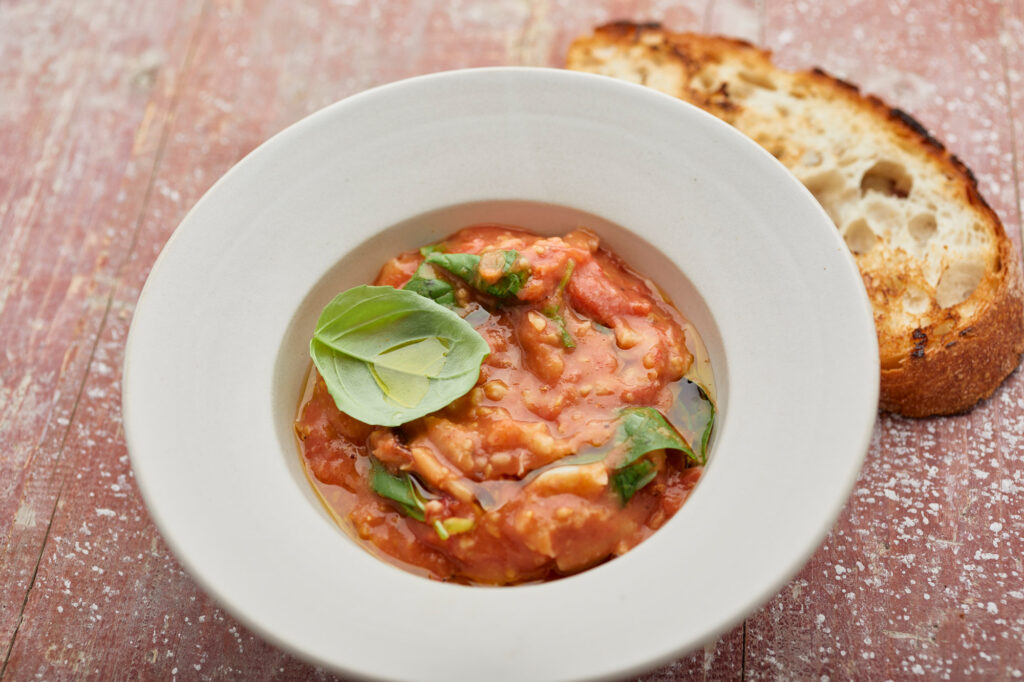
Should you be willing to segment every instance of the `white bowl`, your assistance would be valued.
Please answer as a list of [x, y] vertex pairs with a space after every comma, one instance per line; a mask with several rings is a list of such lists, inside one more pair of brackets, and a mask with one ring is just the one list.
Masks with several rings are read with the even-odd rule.
[[[156, 524], [183, 565], [210, 594], [247, 625], [281, 647], [347, 675], [403, 680], [529, 680], [605, 678], [630, 674], [681, 655], [730, 627], [774, 594], [818, 546], [845, 501], [861, 465], [876, 412], [878, 363], [871, 313], [854, 264], [834, 228], [809, 193], [765, 151], [710, 115], [649, 89], [595, 76], [552, 70], [508, 68], [441, 73], [383, 86], [332, 105], [273, 137], [226, 174], [189, 213], [161, 254], [140, 298], [128, 341], [124, 380], [124, 425], [136, 477]], [[511, 588], [480, 588], [429, 581], [383, 563], [358, 547], [332, 522], [305, 480], [291, 428], [308, 362], [307, 345], [319, 309], [340, 289], [370, 280], [389, 255], [436, 239], [478, 220], [511, 223], [544, 232], [564, 232], [582, 222], [599, 233], [606, 244], [663, 287], [705, 336], [718, 382], [720, 414], [710, 465], [690, 500], [668, 524], [627, 555], [565, 580]]]

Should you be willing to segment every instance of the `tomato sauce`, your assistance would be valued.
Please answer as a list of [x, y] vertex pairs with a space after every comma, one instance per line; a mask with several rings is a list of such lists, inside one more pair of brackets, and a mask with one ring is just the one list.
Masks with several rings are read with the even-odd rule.
[[[701, 476], [702, 468], [677, 450], [657, 450], [646, 454], [657, 475], [625, 502], [610, 483], [616, 467], [615, 456], [580, 458], [580, 454], [603, 452], [620, 436], [620, 411], [629, 406], [652, 407], [665, 416], [679, 411], [678, 396], [693, 376], [708, 376], [693, 358], [704, 350], [693, 329], [652, 283], [635, 273], [585, 229], [557, 237], [543, 237], [500, 225], [481, 225], [460, 230], [440, 244], [445, 253], [481, 254], [479, 275], [485, 280], [496, 275], [487, 271], [495, 250], [515, 250], [530, 277], [510, 299], [497, 300], [438, 267], [435, 271], [453, 286], [459, 312], [487, 342], [491, 350], [474, 388], [443, 409], [395, 428], [366, 425], [339, 411], [315, 369], [295, 426], [309, 477], [338, 522], [371, 551], [382, 558], [434, 579], [502, 585], [556, 578], [582, 570], [629, 551], [665, 523], [680, 508]], [[390, 500], [375, 493], [370, 484], [374, 459], [391, 474], [411, 474], [425, 502], [422, 521], [412, 518]], [[385, 263], [375, 283], [402, 288], [425, 260], [419, 251], [409, 251]], [[679, 429], [693, 448], [700, 447], [700, 434]], [[702, 387], [713, 397], [713, 386]]]

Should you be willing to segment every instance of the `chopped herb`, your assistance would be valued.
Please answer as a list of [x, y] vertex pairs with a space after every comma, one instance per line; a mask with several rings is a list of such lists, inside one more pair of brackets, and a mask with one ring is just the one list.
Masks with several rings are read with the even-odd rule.
[[652, 451], [662, 449], [680, 450], [695, 463], [703, 464], [702, 460], [696, 456], [692, 449], [660, 412], [651, 407], [630, 407], [622, 410], [622, 429], [626, 446], [626, 457], [617, 467], [622, 469]]
[[624, 506], [641, 489], [651, 482], [657, 475], [656, 466], [648, 459], [642, 459], [614, 472], [611, 478], [612, 487], [616, 491]]
[[429, 265], [425, 264], [420, 266], [409, 281], [404, 285], [403, 289], [412, 291], [449, 308], [455, 307], [455, 300], [453, 287], [446, 281], [437, 277]]
[[405, 472], [402, 476], [396, 476], [392, 474], [375, 458], [371, 457], [371, 469], [370, 482], [372, 490], [377, 494], [394, 502], [404, 514], [420, 521], [425, 521], [425, 502], [417, 490], [411, 475]]
[[420, 254], [426, 258], [428, 256], [432, 253], [439, 252], [444, 252], [444, 246], [443, 242], [435, 244], [424, 246], [419, 249]]
[[496, 281], [490, 282], [482, 278], [480, 271], [481, 255], [457, 253], [452, 254], [442, 253], [436, 251], [426, 254], [425, 262], [442, 267], [465, 281], [471, 286], [481, 292], [500, 298], [512, 297], [522, 288], [529, 276], [529, 267], [523, 267], [517, 251], [511, 250], [492, 252], [500, 254], [499, 261], [501, 275]]
[[625, 449], [624, 457], [615, 467], [615, 471], [612, 475], [612, 487], [619, 495], [621, 501], [624, 506], [641, 489], [653, 480], [657, 473], [655, 466], [649, 459], [641, 459], [650, 452], [665, 449], [679, 450], [696, 463], [704, 463], [694, 453], [689, 445], [671, 425], [660, 412], [651, 407], [631, 407], [623, 409], [620, 437]]
[[564, 290], [574, 271], [576, 263], [573, 259], [568, 259], [566, 270], [556, 290], [556, 295], [560, 295]]
[[567, 263], [566, 269], [555, 292], [549, 300], [552, 301], [541, 311], [544, 315], [555, 323], [558, 329], [560, 338], [563, 344], [566, 348], [573, 349], [576, 345], [571, 335], [566, 328], [565, 319], [560, 310], [562, 294], [575, 268], [575, 260], [569, 259]]
[[436, 519], [432, 525], [439, 538], [443, 541], [449, 539], [450, 535], [448, 531], [443, 523], [440, 519]]
[[545, 316], [556, 324], [561, 341], [566, 348], [573, 349], [576, 345], [571, 335], [566, 328], [564, 318], [557, 308], [552, 306], [546, 308], [542, 311]]

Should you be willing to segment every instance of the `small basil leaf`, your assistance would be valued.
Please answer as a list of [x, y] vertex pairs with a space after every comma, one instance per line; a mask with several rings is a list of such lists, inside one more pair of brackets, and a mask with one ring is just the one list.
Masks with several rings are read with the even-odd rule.
[[669, 449], [680, 450], [695, 463], [704, 463], [695, 454], [690, 446], [658, 411], [651, 407], [630, 407], [622, 410], [622, 439], [626, 447], [624, 460], [615, 468], [621, 469], [628, 466], [649, 452], [661, 449]]
[[655, 466], [649, 459], [642, 459], [616, 471], [611, 477], [611, 483], [613, 488], [619, 496], [623, 507], [641, 489], [651, 482], [658, 474]]
[[432, 253], [437, 252], [444, 252], [444, 243], [437, 243], [439, 244], [428, 245], [424, 246], [419, 249], [420, 254], [425, 257]]
[[442, 408], [470, 390], [478, 380], [481, 361], [490, 353], [487, 343], [471, 326], [451, 310], [414, 292], [386, 287], [359, 286], [340, 294], [323, 309], [310, 345], [310, 354], [339, 410], [365, 423], [386, 426], [397, 426]]
[[455, 307], [454, 288], [447, 281], [428, 275], [423, 267], [420, 267], [410, 280], [404, 285], [403, 289], [411, 291], [448, 307]]
[[398, 476], [391, 474], [376, 458], [370, 457], [371, 467], [370, 482], [372, 490], [377, 494], [394, 502], [404, 514], [420, 521], [425, 521], [425, 503], [416, 490], [411, 477], [408, 473]]
[[515, 269], [520, 254], [512, 249], [496, 252], [502, 275], [492, 283], [483, 279], [480, 274], [481, 256], [473, 254], [432, 252], [426, 255], [425, 262], [442, 267], [466, 282], [479, 291], [500, 298], [512, 297], [522, 288], [529, 276], [529, 269]]
[[706, 463], [708, 443], [712, 433], [717, 410], [706, 391], [697, 383], [688, 380], [680, 383], [671, 412], [672, 423], [678, 426], [680, 432], [687, 441], [695, 444], [699, 442], [701, 465]]
[[449, 254], [435, 251], [426, 254], [424, 262], [441, 267], [474, 286], [479, 279], [478, 268], [480, 261], [480, 255], [460, 253]]

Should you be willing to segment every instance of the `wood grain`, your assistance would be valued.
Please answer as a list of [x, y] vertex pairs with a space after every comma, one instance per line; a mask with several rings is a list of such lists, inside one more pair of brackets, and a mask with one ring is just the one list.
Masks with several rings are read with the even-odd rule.
[[4, 95], [0, 111], [0, 165], [0, 344], [5, 352], [0, 368], [0, 570], [0, 650], [7, 652], [16, 630], [62, 490], [74, 479], [65, 454], [68, 437], [92, 429], [77, 412], [87, 370], [119, 373], [119, 367], [102, 364], [93, 354], [119, 270], [130, 250], [158, 149], [149, 135], [166, 111], [166, 93], [154, 88], [153, 70], [171, 51], [178, 51], [175, 16], [160, 8], [98, 2], [89, 8], [74, 2], [54, 3], [42, 8], [21, 4], [0, 5], [0, 90]]
[[[1017, 121], [1024, 110], [1024, 2], [838, 2], [613, 0], [595, 3], [559, 3], [543, 0], [249, 2], [241, 0], [118, 2], [107, 0], [0, 3], [0, 278], [0, 644], [4, 679], [335, 679], [257, 638], [207, 598], [174, 559], [152, 525], [133, 481], [120, 424], [120, 374], [124, 341], [138, 294], [160, 249], [186, 212], [222, 173], [270, 135], [322, 106], [374, 85], [430, 71], [497, 64], [559, 65], [571, 38], [613, 19], [660, 20], [675, 29], [711, 30], [767, 43], [789, 67], [822, 66], [914, 113], [976, 171], [984, 193], [1020, 244], [1024, 134]], [[914, 421], [883, 416], [877, 426], [864, 472], [831, 535], [798, 576], [746, 623], [699, 651], [641, 677], [646, 680], [963, 677], [1011, 679], [1024, 675], [1024, 516], [1024, 375], [1019, 371], [990, 400], [965, 417]]]

